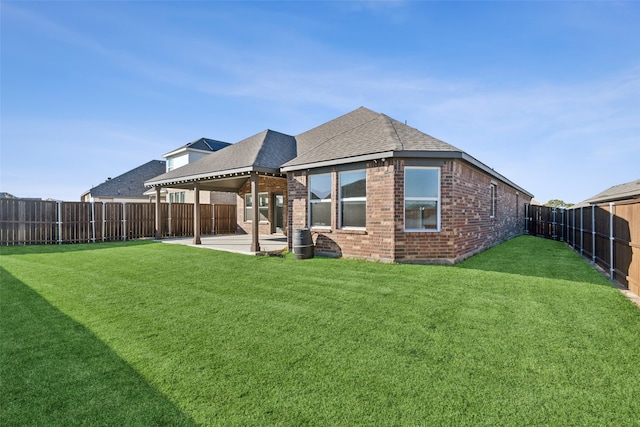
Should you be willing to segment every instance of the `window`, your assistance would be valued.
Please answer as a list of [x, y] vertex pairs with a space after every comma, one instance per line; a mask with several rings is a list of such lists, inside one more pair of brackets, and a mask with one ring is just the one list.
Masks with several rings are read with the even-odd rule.
[[167, 172], [172, 171], [174, 168], [174, 163], [172, 158], [169, 158], [167, 161]]
[[309, 223], [311, 227], [331, 227], [331, 174], [325, 174], [309, 175], [308, 179], [309, 199]]
[[406, 167], [405, 172], [405, 231], [440, 231], [440, 168], [416, 167]]
[[186, 197], [186, 192], [172, 192], [174, 193], [169, 193], [169, 202], [172, 203], [185, 203]]
[[356, 170], [356, 171], [339, 172], [340, 194], [339, 198], [340, 200], [339, 208], [340, 206], [340, 228], [366, 228], [366, 170]]
[[490, 187], [490, 218], [494, 218], [496, 214], [497, 192], [497, 185], [491, 182]]
[[[268, 193], [258, 193], [258, 209], [259, 221], [268, 221]], [[245, 222], [251, 222], [253, 218], [253, 200], [251, 194], [245, 194]]]
[[269, 200], [268, 193], [259, 193], [258, 197], [259, 199], [259, 221], [268, 221], [268, 216]]

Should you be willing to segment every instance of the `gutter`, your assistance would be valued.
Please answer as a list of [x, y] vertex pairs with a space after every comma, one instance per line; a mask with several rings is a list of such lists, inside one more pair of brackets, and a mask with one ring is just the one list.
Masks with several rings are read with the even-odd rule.
[[280, 170], [278, 169], [263, 167], [248, 166], [248, 167], [237, 168], [228, 170], [204, 173], [193, 175], [188, 175], [172, 178], [157, 180], [158, 181], [152, 180], [144, 182], [145, 187], [166, 186], [173, 184], [180, 184], [188, 182], [195, 182], [204, 180], [223, 179], [227, 179], [234, 178], [238, 176], [247, 175], [253, 172], [268, 174], [281, 174]]
[[321, 168], [319, 167], [335, 166], [343, 164], [369, 161], [373, 160], [393, 158], [417, 158], [440, 159], [461, 159], [471, 164], [481, 170], [507, 184], [526, 195], [532, 198], [535, 196], [514, 183], [490, 167], [464, 152], [458, 151], [389, 151], [383, 152], [323, 161], [282, 167], [281, 172], [290, 172], [299, 170]]

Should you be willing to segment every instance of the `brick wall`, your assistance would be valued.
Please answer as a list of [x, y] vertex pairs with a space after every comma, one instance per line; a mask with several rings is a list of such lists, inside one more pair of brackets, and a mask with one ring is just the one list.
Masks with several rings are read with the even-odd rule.
[[[288, 216], [287, 199], [287, 180], [283, 178], [264, 176], [260, 175], [258, 179], [258, 193], [269, 193], [268, 221], [260, 221], [259, 226], [259, 234], [272, 234], [272, 221], [274, 217], [273, 194], [281, 194], [284, 196], [283, 231], [287, 235], [287, 220]], [[245, 194], [251, 194], [251, 180], [249, 178], [239, 190], [237, 196], [237, 224], [238, 232], [247, 234], [251, 234], [252, 226], [251, 218], [245, 220]], [[257, 201], [254, 201], [253, 206], [257, 210]]]
[[[525, 222], [524, 214], [525, 204], [530, 202], [530, 197], [517, 191], [517, 190], [462, 161], [455, 161], [453, 167], [454, 171], [453, 175], [455, 194], [452, 207], [455, 232], [455, 256], [456, 260], [466, 257], [507, 240], [524, 232]], [[496, 185], [496, 203], [495, 216], [491, 218], [491, 206], [490, 187], [492, 183]]]
[[[314, 241], [316, 253], [362, 258], [389, 262], [393, 260], [394, 236], [393, 237], [394, 217], [393, 192], [394, 170], [392, 162], [370, 162], [361, 165], [366, 171], [367, 199], [367, 217], [366, 230], [350, 229], [339, 229], [338, 171], [331, 170], [332, 181], [331, 227], [311, 228], [312, 236]], [[292, 214], [289, 219], [291, 229], [308, 228], [307, 179], [306, 172], [289, 173], [289, 207]], [[292, 238], [289, 237], [289, 246], [292, 251]]]
[[[404, 232], [404, 175], [405, 159], [364, 163], [367, 173], [367, 217], [366, 230], [342, 230], [338, 228], [338, 171], [332, 170], [332, 187], [331, 228], [311, 228], [317, 253], [384, 261], [427, 263], [453, 263], [524, 232], [524, 205], [531, 199], [462, 160], [454, 159], [439, 161], [441, 173], [441, 229], [436, 232]], [[288, 174], [289, 209], [292, 214], [289, 218], [289, 229], [308, 228], [307, 174], [304, 170]], [[497, 187], [497, 200], [495, 217], [490, 217], [490, 186], [493, 182]], [[291, 236], [288, 245], [292, 249]], [[433, 165], [433, 161], [424, 163]]]

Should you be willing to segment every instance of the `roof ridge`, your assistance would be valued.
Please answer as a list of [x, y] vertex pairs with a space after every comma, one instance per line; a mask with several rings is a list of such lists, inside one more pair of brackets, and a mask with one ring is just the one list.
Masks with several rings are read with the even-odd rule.
[[[317, 145], [312, 149], [303, 153], [306, 155], [314, 152], [318, 150], [322, 147], [340, 136], [366, 125], [374, 121], [379, 119], [382, 114], [380, 113], [375, 113], [378, 115], [370, 120], [361, 123], [353, 127], [347, 129], [325, 140], [320, 144]], [[366, 109], [366, 107], [361, 107], [358, 109], [362, 108]], [[370, 111], [374, 112], [371, 109]]]
[[201, 139], [204, 143], [211, 151], [215, 151], [211, 145], [209, 143], [209, 139], [205, 137], [202, 137]]
[[[396, 148], [400, 148], [393, 151], [402, 151], [404, 150], [404, 146], [401, 138], [394, 124], [394, 120], [390, 117], [384, 114], [381, 114], [387, 121], [396, 137], [397, 141]], [[389, 135], [392, 137], [393, 139], [393, 135]]]

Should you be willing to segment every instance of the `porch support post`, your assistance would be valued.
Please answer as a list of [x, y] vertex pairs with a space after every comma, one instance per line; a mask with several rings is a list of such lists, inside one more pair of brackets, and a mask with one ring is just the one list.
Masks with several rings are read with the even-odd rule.
[[251, 252], [260, 252], [259, 237], [259, 204], [258, 195], [259, 191], [258, 186], [258, 173], [252, 173], [251, 176], [252, 209], [252, 235]]
[[[161, 186], [157, 186], [155, 189], [156, 200], [155, 201], [155, 239], [158, 240], [161, 238], [161, 196], [160, 198], [161, 190]], [[104, 214], [103, 217], [104, 219]]]
[[200, 217], [201, 219], [200, 210], [200, 201], [199, 186], [196, 182], [194, 185], [194, 236], [193, 245], [201, 245], [200, 230]]

